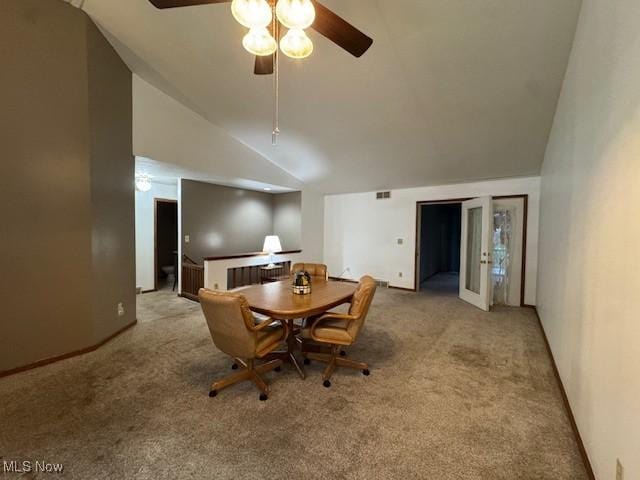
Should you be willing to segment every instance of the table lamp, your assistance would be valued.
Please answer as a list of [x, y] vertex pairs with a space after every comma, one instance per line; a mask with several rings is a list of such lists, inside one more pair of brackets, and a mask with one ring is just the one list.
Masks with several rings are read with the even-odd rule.
[[266, 236], [264, 241], [263, 252], [270, 254], [270, 263], [267, 268], [272, 268], [276, 266], [273, 262], [273, 254], [282, 251], [282, 248], [279, 237], [276, 235], [271, 236]]

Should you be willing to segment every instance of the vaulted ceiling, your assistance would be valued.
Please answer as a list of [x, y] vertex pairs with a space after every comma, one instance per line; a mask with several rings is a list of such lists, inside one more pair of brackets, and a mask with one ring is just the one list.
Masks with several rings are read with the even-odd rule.
[[283, 57], [281, 65], [281, 135], [277, 146], [270, 145], [273, 104], [272, 78], [253, 76], [253, 58], [240, 46], [244, 30], [234, 19], [227, 4], [159, 11], [144, 0], [84, 0], [83, 9], [100, 25], [135, 72], [302, 181], [326, 193], [396, 188], [539, 174], [574, 35], [582, 0], [322, 0], [326, 5], [375, 39], [372, 48], [358, 60], [314, 32], [309, 33], [316, 47], [312, 57], [297, 62]]

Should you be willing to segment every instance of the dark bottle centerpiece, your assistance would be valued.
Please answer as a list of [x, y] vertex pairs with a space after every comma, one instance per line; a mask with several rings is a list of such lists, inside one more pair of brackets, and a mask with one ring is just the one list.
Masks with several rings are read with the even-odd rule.
[[294, 274], [293, 279], [292, 286], [294, 294], [303, 295], [311, 293], [311, 277], [309, 273], [305, 271], [299, 271]]

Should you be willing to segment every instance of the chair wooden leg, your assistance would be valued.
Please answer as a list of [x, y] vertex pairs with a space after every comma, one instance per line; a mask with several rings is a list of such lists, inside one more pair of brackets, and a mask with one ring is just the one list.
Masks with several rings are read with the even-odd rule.
[[273, 370], [278, 367], [282, 366], [283, 362], [283, 361], [279, 359], [275, 359], [267, 362], [263, 364], [256, 366], [254, 369], [256, 373], [261, 374], [266, 373]]
[[255, 370], [251, 370], [250, 372], [252, 380], [257, 387], [263, 394], [268, 395], [269, 391], [269, 387], [268, 386], [261, 377], [257, 374]]
[[331, 353], [304, 353], [305, 357], [309, 359], [327, 363], [327, 366], [323, 373], [323, 383], [325, 387], [331, 386], [330, 378], [337, 367], [345, 367], [360, 370], [365, 376], [369, 375], [369, 368], [368, 364], [345, 358], [346, 357], [341, 356], [341, 349], [338, 345], [331, 347]]
[[344, 367], [361, 370], [368, 370], [368, 366], [365, 362], [360, 362], [348, 359], [341, 357], [336, 358], [336, 362], [338, 366]]
[[234, 385], [243, 381], [249, 380], [251, 378], [249, 370], [245, 369], [237, 373], [230, 375], [215, 382], [211, 384], [210, 391], [210, 396], [214, 396], [219, 391], [230, 386]]
[[218, 380], [211, 385], [209, 396], [214, 398], [220, 390], [244, 381], [251, 380], [258, 388], [261, 392], [260, 400], [266, 400], [269, 392], [269, 387], [259, 374], [268, 372], [282, 365], [282, 360], [273, 360], [255, 367], [253, 359], [246, 362], [234, 357], [235, 364], [239, 366], [243, 370]]
[[331, 377], [336, 367], [336, 358], [332, 357], [326, 367], [323, 373], [323, 380], [326, 381], [330, 380]]

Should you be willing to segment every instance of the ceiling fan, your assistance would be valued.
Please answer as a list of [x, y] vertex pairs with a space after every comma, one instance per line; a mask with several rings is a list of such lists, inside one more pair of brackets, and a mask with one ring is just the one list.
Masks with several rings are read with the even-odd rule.
[[[269, 75], [274, 73], [274, 65], [277, 61], [278, 45], [283, 53], [292, 58], [304, 58], [310, 55], [313, 50], [313, 44], [303, 30], [310, 27], [356, 57], [361, 57], [373, 43], [372, 39], [316, 0], [149, 0], [156, 8], [163, 9], [210, 4], [231, 3], [233, 16], [242, 24], [250, 29], [243, 41], [244, 48], [256, 55], [254, 74], [259, 75]], [[280, 39], [283, 26], [289, 31]]]

